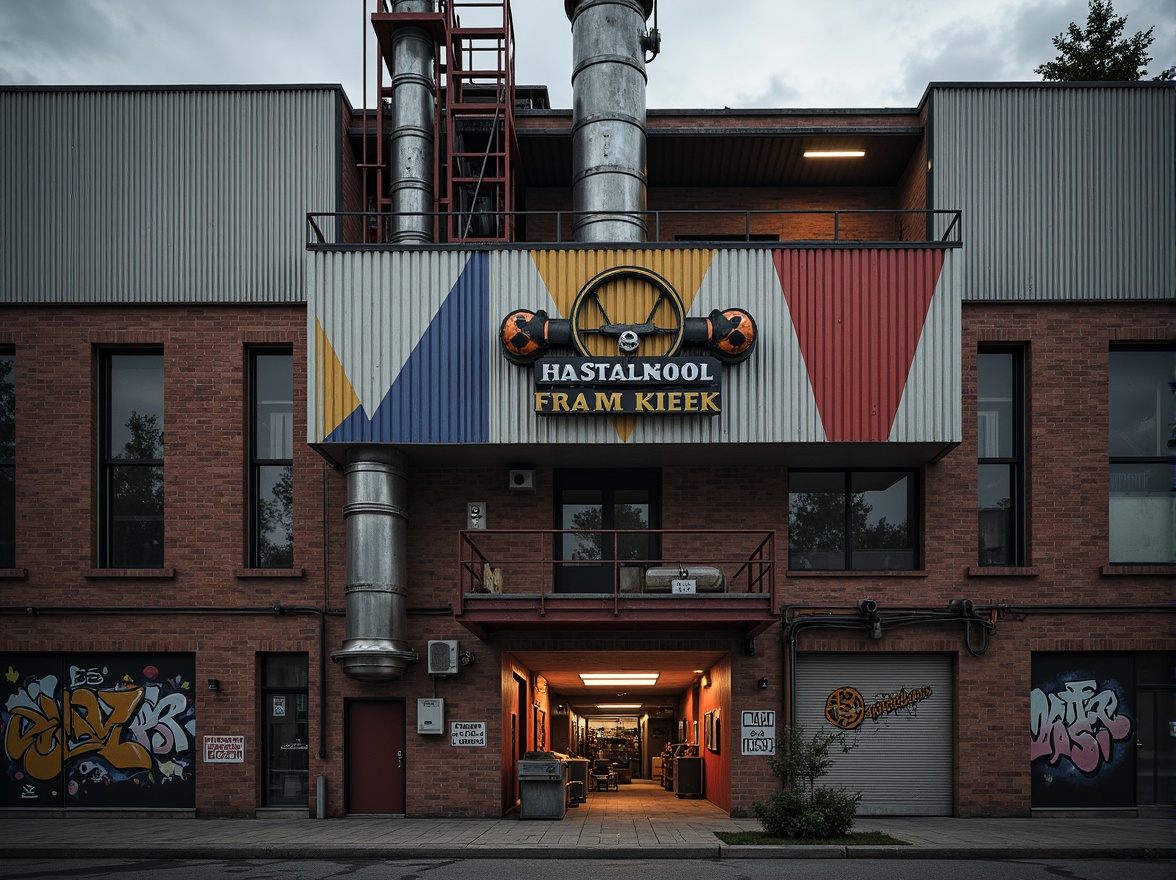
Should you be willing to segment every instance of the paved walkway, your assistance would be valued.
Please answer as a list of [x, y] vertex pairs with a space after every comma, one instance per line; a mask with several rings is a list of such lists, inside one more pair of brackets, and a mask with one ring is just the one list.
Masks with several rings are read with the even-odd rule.
[[1168, 819], [1071, 817], [1063, 818], [984, 819], [863, 817], [856, 820], [855, 831], [880, 830], [909, 845], [880, 847], [806, 846], [727, 846], [714, 835], [718, 831], [762, 830], [755, 819], [733, 819], [704, 799], [676, 799], [655, 786], [634, 784], [613, 792], [591, 793], [586, 803], [568, 810], [563, 819], [427, 819], [374, 817], [269, 819], [101, 818], [3, 818], [0, 822], [0, 858], [84, 857], [221, 859], [292, 858], [366, 859], [445, 858], [1171, 858], [1174, 824]]

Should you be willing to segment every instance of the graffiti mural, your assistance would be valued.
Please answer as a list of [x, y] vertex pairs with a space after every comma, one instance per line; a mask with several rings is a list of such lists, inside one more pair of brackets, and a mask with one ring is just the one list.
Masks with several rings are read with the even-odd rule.
[[68, 807], [194, 808], [195, 733], [194, 658], [190, 655], [74, 655], [16, 654], [0, 656], [0, 733], [6, 772], [0, 778], [0, 808]]
[[1114, 654], [1038, 654], [1033, 657], [1029, 723], [1033, 807], [1111, 807], [1134, 806], [1135, 755], [1134, 682], [1132, 657]]

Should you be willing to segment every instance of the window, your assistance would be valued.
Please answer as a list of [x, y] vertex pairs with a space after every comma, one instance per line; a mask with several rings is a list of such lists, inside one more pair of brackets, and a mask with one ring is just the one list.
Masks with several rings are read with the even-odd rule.
[[789, 568], [824, 570], [914, 570], [918, 564], [916, 545], [916, 475], [914, 471], [890, 471], [840, 470], [836, 471], [792, 471], [789, 475]]
[[294, 565], [293, 550], [293, 368], [292, 353], [288, 351], [259, 350], [251, 352], [250, 505], [250, 565], [259, 568], [290, 568]]
[[15, 568], [15, 357], [13, 352], [0, 349], [0, 569]]
[[986, 566], [1016, 566], [1024, 564], [1023, 405], [1023, 352], [1019, 349], [985, 349], [978, 355], [978, 395], [977, 418], [978, 440], [979, 564]]
[[1122, 564], [1160, 564], [1176, 562], [1173, 545], [1174, 507], [1172, 454], [1176, 448], [1176, 415], [1174, 405], [1176, 350], [1169, 346], [1162, 349], [1122, 349], [1110, 351], [1109, 374], [1109, 508], [1110, 562]]
[[102, 351], [100, 358], [101, 378], [100, 423], [100, 467], [99, 566], [118, 568], [154, 568], [163, 566], [164, 519], [163, 464], [164, 421], [163, 392], [163, 355], [156, 350]]

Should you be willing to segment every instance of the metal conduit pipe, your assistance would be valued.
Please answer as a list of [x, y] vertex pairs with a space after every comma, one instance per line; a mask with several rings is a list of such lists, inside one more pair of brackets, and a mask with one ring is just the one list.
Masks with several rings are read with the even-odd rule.
[[[435, 48], [432, 38], [424, 28], [398, 27], [392, 37], [392, 69], [389, 74], [392, 97], [392, 129], [390, 149], [391, 183], [389, 189], [393, 219], [391, 239], [396, 242], [432, 242], [433, 178], [434, 137], [433, 125], [437, 86], [433, 79]], [[435, 0], [394, 0], [394, 13], [428, 13], [437, 11]]]
[[572, 136], [574, 233], [579, 242], [642, 242], [646, 240], [646, 87], [645, 52], [650, 40], [644, 24], [653, 10], [653, 0], [565, 0], [565, 10], [572, 25], [573, 49], [573, 132]]
[[343, 512], [346, 522], [346, 610], [345, 639], [341, 649], [330, 655], [350, 678], [369, 681], [390, 681], [400, 678], [417, 655], [406, 643], [406, 609], [407, 477], [403, 453], [381, 446], [362, 446], [350, 451], [345, 471], [348, 497]]

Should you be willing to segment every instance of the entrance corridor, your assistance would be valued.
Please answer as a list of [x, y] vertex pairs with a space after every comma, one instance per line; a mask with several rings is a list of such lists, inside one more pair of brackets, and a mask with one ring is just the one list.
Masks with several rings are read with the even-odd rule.
[[[634, 779], [632, 783], [619, 785], [615, 790], [589, 792], [586, 802], [568, 808], [563, 820], [519, 820], [520, 843], [527, 840], [554, 845], [657, 845], [695, 843], [702, 837], [718, 830], [739, 830], [740, 826], [735, 824], [723, 810], [703, 798], [679, 798], [652, 780]], [[518, 817], [516, 810], [508, 818]]]

